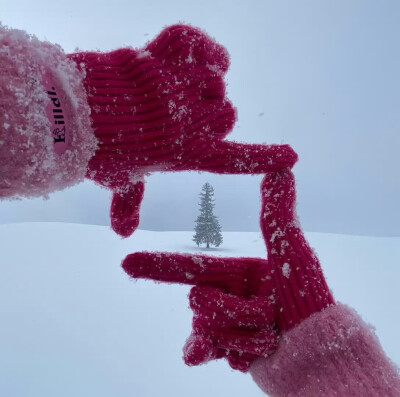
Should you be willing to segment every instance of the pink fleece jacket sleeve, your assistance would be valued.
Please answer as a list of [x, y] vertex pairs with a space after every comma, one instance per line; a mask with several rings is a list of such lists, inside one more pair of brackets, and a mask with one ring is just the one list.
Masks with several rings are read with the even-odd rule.
[[282, 335], [279, 347], [273, 355], [267, 359], [262, 358], [256, 359], [250, 368], [250, 372], [254, 380], [263, 391], [272, 397], [290, 397], [298, 396], [311, 397], [350, 396], [375, 397], [379, 396], [392, 397], [400, 397], [400, 378], [398, 369], [385, 354], [372, 328], [366, 324], [354, 310], [342, 304], [338, 304], [313, 315], [291, 330]]

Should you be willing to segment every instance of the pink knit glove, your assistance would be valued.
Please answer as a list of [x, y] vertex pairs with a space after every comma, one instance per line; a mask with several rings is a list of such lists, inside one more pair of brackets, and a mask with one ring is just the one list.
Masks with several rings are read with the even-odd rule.
[[226, 50], [200, 30], [189, 26], [177, 25], [165, 29], [158, 37], [141, 50], [127, 48], [107, 53], [77, 53], [69, 56], [85, 74], [84, 83], [88, 96], [93, 128], [99, 143], [99, 149], [89, 163], [87, 177], [115, 191], [111, 213], [113, 229], [123, 236], [129, 236], [139, 223], [139, 208], [144, 190], [144, 175], [156, 171], [187, 171], [192, 170], [234, 174], [252, 174], [263, 173], [293, 166], [297, 159], [296, 154], [289, 145], [253, 145], [224, 141], [225, 136], [232, 130], [236, 119], [236, 113], [232, 105], [226, 97], [224, 76], [229, 66], [229, 57]]

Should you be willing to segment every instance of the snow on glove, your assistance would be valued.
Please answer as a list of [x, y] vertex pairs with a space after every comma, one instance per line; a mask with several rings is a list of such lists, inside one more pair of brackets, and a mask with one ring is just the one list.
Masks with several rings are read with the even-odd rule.
[[191, 290], [189, 298], [190, 306], [194, 313], [193, 330], [184, 347], [184, 359], [187, 365], [199, 365], [223, 357], [227, 358], [231, 367], [245, 372], [256, 357], [267, 357], [277, 347], [278, 335], [276, 324], [278, 314], [273, 293], [273, 287], [270, 266], [266, 260], [251, 258], [216, 258], [204, 256], [194, 256], [175, 254], [142, 252], [128, 255], [122, 265], [125, 271], [133, 278], [142, 278], [171, 283], [181, 283], [195, 286]]
[[[137, 253], [128, 256], [123, 263], [124, 270], [133, 278], [147, 278], [160, 281], [196, 284], [190, 295], [190, 304], [194, 312], [193, 331], [185, 346], [185, 362], [194, 365], [225, 356], [233, 368], [249, 372], [262, 390], [271, 396], [396, 396], [400, 395], [400, 380], [397, 368], [385, 355], [372, 329], [365, 324], [355, 311], [342, 304], [336, 304], [326, 283], [317, 257], [308, 244], [296, 218], [295, 203], [296, 194], [294, 176], [289, 170], [267, 174], [262, 183], [262, 199], [261, 226], [269, 256], [268, 261], [252, 258], [214, 258], [165, 254]], [[243, 334], [235, 334], [232, 339], [229, 332], [215, 334], [215, 329], [221, 323], [235, 330], [250, 329], [254, 332], [247, 337]], [[239, 317], [244, 313], [252, 318], [250, 324]], [[264, 332], [264, 338], [254, 338]], [[248, 346], [257, 347], [249, 351]]]
[[227, 51], [201, 31], [188, 26], [178, 25], [167, 28], [153, 41], [141, 50], [127, 48], [107, 53], [78, 53], [66, 56], [59, 47], [39, 40], [22, 32], [0, 26], [0, 198], [12, 198], [45, 196], [55, 190], [71, 186], [87, 177], [115, 192], [111, 211], [112, 225], [115, 231], [123, 236], [129, 236], [139, 223], [139, 207], [144, 193], [144, 175], [154, 171], [178, 171], [193, 170], [220, 173], [260, 173], [292, 166], [298, 158], [289, 145], [247, 145], [222, 140], [232, 129], [236, 119], [235, 111], [225, 94], [224, 76], [230, 64]]
[[344, 305], [335, 303], [324, 278], [318, 259], [306, 240], [297, 220], [295, 204], [296, 194], [294, 177], [291, 171], [285, 170], [279, 172], [267, 174], [262, 183], [262, 213], [261, 226], [268, 251], [268, 259], [273, 269], [272, 276], [274, 283], [278, 309], [278, 322], [281, 332], [279, 346], [269, 358], [257, 358], [250, 367], [249, 371], [260, 388], [270, 396], [364, 396], [400, 396], [400, 380], [398, 369], [385, 355], [373, 330], [365, 324], [355, 311]]
[[291, 329], [312, 314], [334, 304], [334, 300], [325, 280], [318, 258], [308, 243], [302, 231], [296, 215], [296, 195], [294, 174], [289, 170], [284, 170], [280, 172], [268, 173], [265, 177], [261, 185], [262, 207], [260, 224], [267, 248], [269, 260], [273, 269], [272, 276], [276, 290], [279, 309], [279, 322], [281, 329], [286, 330]]
[[176, 25], [165, 29], [156, 39], [140, 50], [127, 48], [107, 53], [78, 53], [69, 56], [85, 72], [84, 85], [88, 94], [88, 100], [92, 113], [92, 124], [99, 143], [99, 149], [89, 163], [88, 177], [116, 192], [118, 205], [114, 206], [111, 214], [113, 227], [122, 235], [129, 235], [136, 227], [139, 215], [140, 199], [134, 200], [136, 206], [132, 206], [132, 195], [135, 190], [143, 191], [143, 175], [156, 171], [185, 171], [192, 170], [234, 174], [250, 173], [255, 174], [293, 166], [298, 157], [288, 145], [273, 145], [269, 146], [241, 144], [222, 140], [232, 129], [236, 119], [235, 110], [226, 98], [224, 76], [229, 66], [229, 57], [227, 51], [201, 31], [190, 26]]
[[[211, 258], [199, 256], [187, 256], [175, 254], [137, 253], [128, 256], [123, 263], [124, 270], [132, 277], [195, 285], [190, 294], [190, 306], [194, 312], [193, 331], [187, 342], [185, 350], [185, 361], [189, 364], [200, 364], [212, 359], [219, 358], [228, 352], [228, 359], [232, 367], [246, 372], [256, 357], [267, 357], [276, 349], [279, 333], [283, 330], [288, 330], [313, 313], [335, 303], [325, 281], [317, 258], [306, 242], [295, 218], [295, 190], [293, 174], [288, 170], [268, 174], [263, 181], [262, 190], [263, 210], [261, 214], [261, 226], [270, 256], [269, 260], [242, 258]], [[253, 324], [245, 322], [240, 313], [255, 316]]]

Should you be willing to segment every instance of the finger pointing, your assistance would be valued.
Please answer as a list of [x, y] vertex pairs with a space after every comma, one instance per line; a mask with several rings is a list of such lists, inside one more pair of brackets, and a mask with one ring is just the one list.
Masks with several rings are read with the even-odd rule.
[[134, 278], [151, 279], [157, 281], [172, 283], [179, 283], [193, 285], [206, 285], [223, 289], [227, 292], [245, 297], [259, 294], [261, 289], [265, 290], [265, 280], [269, 271], [269, 266], [266, 260], [255, 258], [219, 258], [203, 256], [162, 253], [141, 252], [128, 255], [122, 263], [123, 270]]

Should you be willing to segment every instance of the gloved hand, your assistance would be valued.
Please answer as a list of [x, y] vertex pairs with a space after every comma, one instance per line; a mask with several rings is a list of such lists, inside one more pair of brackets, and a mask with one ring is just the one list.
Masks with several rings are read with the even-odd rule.
[[277, 326], [278, 314], [270, 265], [268, 261], [256, 258], [220, 258], [196, 255], [186, 255], [162, 253], [144, 253], [129, 254], [122, 264], [125, 271], [133, 278], [145, 278], [164, 282], [194, 285], [189, 296], [190, 306], [194, 313], [193, 330], [184, 347], [184, 359], [187, 365], [201, 365], [212, 359], [227, 358], [232, 368], [247, 371], [253, 360], [258, 357], [267, 357], [277, 346], [279, 331]]
[[229, 65], [229, 58], [226, 50], [201, 31], [190, 26], [176, 25], [165, 29], [156, 39], [140, 50], [126, 48], [106, 53], [77, 53], [66, 56], [59, 47], [39, 40], [20, 31], [0, 27], [0, 198], [38, 197], [72, 185], [86, 177], [112, 190], [114, 194], [111, 209], [112, 227], [122, 236], [129, 236], [139, 224], [139, 207], [144, 193], [144, 175], [157, 171], [179, 171], [192, 170], [235, 174], [245, 173], [256, 174], [293, 166], [298, 157], [289, 145], [251, 145], [224, 141], [225, 136], [233, 129], [236, 118], [235, 110], [226, 98], [224, 77]]
[[202, 256], [190, 256], [175, 254], [145, 253], [137, 253], [127, 256], [122, 265], [125, 271], [133, 278], [147, 278], [160, 281], [195, 285], [190, 294], [190, 305], [194, 313], [193, 332], [187, 343], [185, 350], [185, 361], [192, 365], [200, 364], [212, 359], [227, 356], [232, 367], [246, 372], [256, 357], [268, 357], [276, 348], [279, 334], [294, 327], [312, 314], [335, 303], [324, 278], [317, 258], [307, 243], [297, 221], [295, 213], [295, 187], [293, 174], [287, 170], [267, 174], [262, 183], [262, 201], [261, 226], [269, 256], [268, 261], [254, 258], [214, 258]]
[[88, 177], [101, 184], [114, 190], [114, 195], [111, 214], [113, 227], [119, 234], [127, 236], [137, 227], [139, 216], [139, 207], [144, 188], [143, 176], [151, 172], [160, 171], [187, 171], [191, 170], [235, 174], [256, 174], [293, 166], [297, 159], [295, 152], [287, 145], [247, 145], [222, 140], [232, 129], [236, 119], [235, 109], [226, 97], [224, 76], [229, 66], [229, 56], [226, 50], [198, 29], [182, 25], [166, 28], [160, 35], [141, 50], [127, 48], [107, 53], [77, 53], [69, 56], [85, 74], [84, 83], [91, 111], [92, 124], [99, 143], [99, 149], [89, 163]]
[[190, 306], [194, 312], [193, 331], [185, 346], [185, 361], [190, 365], [196, 365], [225, 356], [233, 368], [250, 372], [258, 386], [270, 396], [378, 396], [400, 396], [400, 379], [397, 369], [385, 355], [374, 333], [351, 308], [335, 303], [325, 280], [317, 257], [307, 242], [297, 220], [295, 209], [295, 184], [293, 174], [288, 170], [266, 174], [262, 184], [261, 227], [268, 252], [268, 261], [254, 258], [214, 258], [202, 256], [150, 253], [136, 253], [127, 256], [122, 265], [125, 271], [133, 278], [145, 278], [160, 281], [195, 285], [190, 292]]

